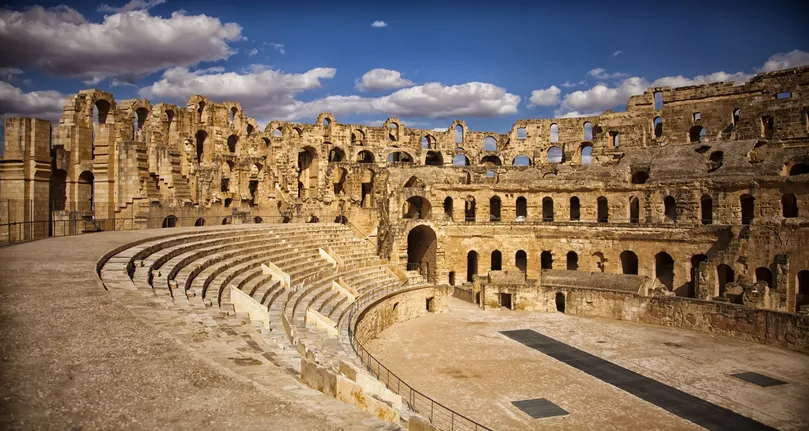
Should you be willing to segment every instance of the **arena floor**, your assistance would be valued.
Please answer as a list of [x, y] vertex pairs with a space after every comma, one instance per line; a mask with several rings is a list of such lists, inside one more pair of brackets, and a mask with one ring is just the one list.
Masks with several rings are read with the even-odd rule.
[[[702, 429], [698, 425], [504, 335], [500, 331], [530, 329], [664, 384], [769, 426], [785, 430], [808, 429], [809, 422], [805, 407], [809, 405], [809, 356], [772, 347], [684, 330], [563, 314], [481, 310], [473, 305], [451, 298], [449, 312], [427, 316], [395, 325], [366, 346], [384, 364], [412, 386], [464, 415], [496, 430], [553, 429], [654, 429], [661, 430]], [[544, 398], [567, 411], [566, 415], [534, 419], [514, 406], [511, 401]], [[729, 375], [744, 372], [755, 372], [787, 383], [776, 386], [762, 387]]]

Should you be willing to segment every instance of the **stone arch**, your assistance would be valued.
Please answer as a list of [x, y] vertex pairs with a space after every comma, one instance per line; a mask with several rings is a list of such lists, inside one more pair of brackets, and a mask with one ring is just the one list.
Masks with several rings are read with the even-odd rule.
[[425, 184], [421, 179], [414, 175], [415, 176], [411, 176], [404, 184], [404, 187], [409, 188], [425, 188]]
[[491, 263], [490, 267], [491, 271], [501, 271], [502, 269], [502, 253], [498, 250], [494, 250], [491, 254]]
[[411, 196], [406, 201], [404, 205], [402, 218], [411, 219], [429, 219], [431, 214], [431, 203], [426, 198], [419, 196]]
[[204, 147], [208, 134], [203, 130], [198, 130], [195, 135], [195, 143], [197, 159], [198, 162], [202, 162], [204, 154]]
[[559, 141], [559, 128], [558, 124], [554, 123], [553, 122], [550, 126], [549, 131], [549, 139], [551, 143], [558, 143]]
[[99, 124], [106, 124], [108, 117], [110, 111], [113, 105], [107, 100], [102, 98], [98, 98], [94, 104], [95, 108], [95, 112], [93, 116], [95, 121]]
[[497, 141], [493, 136], [488, 136], [484, 138], [483, 143], [483, 151], [497, 151], [498, 149]]
[[696, 125], [691, 127], [689, 131], [689, 142], [693, 143], [697, 143], [702, 142], [705, 137], [707, 133], [706, 129], [699, 125]]
[[435, 282], [437, 271], [436, 261], [437, 249], [437, 239], [435, 231], [429, 225], [419, 225], [410, 230], [407, 236], [407, 270], [417, 270], [431, 282]]
[[298, 197], [303, 198], [313, 197], [317, 190], [319, 167], [318, 161], [319, 159], [317, 150], [314, 147], [306, 146], [298, 150], [297, 164], [298, 184]]
[[701, 288], [704, 288], [706, 286], [700, 286], [700, 267], [702, 263], [708, 260], [707, 256], [703, 254], [696, 254], [691, 257], [691, 269], [689, 287], [689, 297], [697, 297]]
[[204, 226], [205, 224], [205, 219], [201, 217], [195, 220], [194, 225], [196, 227]]
[[329, 151], [328, 162], [331, 163], [341, 162], [345, 161], [345, 154], [344, 150], [339, 147], [334, 147]]
[[495, 155], [487, 155], [482, 158], [480, 163], [483, 165], [491, 164], [492, 165], [499, 166], [503, 165], [499, 157]]
[[574, 196], [569, 199], [570, 213], [570, 221], [580, 221], [580, 199], [576, 196]]
[[550, 197], [544, 197], [542, 201], [542, 209], [543, 219], [542, 217], [543, 222], [554, 222], [554, 200]]
[[540, 263], [541, 265], [541, 270], [552, 270], [553, 268], [553, 256], [551, 251], [546, 250], [541, 253]]
[[468, 252], [467, 257], [467, 282], [474, 282], [474, 277], [478, 272], [478, 263], [479, 257], [477, 251], [472, 250]]
[[512, 165], [517, 166], [525, 167], [526, 166], [531, 166], [532, 162], [531, 158], [525, 155], [520, 154], [515, 157], [512, 162]]
[[788, 174], [790, 176], [794, 176], [806, 174], [809, 174], [809, 163], [794, 163], [789, 167]]
[[781, 201], [782, 211], [782, 217], [787, 218], [791, 218], [798, 217], [799, 212], [798, 207], [797, 199], [795, 195], [790, 193], [782, 195]]
[[622, 273], [632, 275], [638, 275], [638, 258], [635, 252], [628, 250], [624, 250], [620, 255], [621, 264], [622, 268]]
[[725, 296], [727, 287], [728, 284], [735, 281], [735, 274], [733, 269], [729, 265], [725, 264], [721, 264], [717, 266], [717, 276], [718, 294], [720, 297]]
[[662, 118], [658, 116], [654, 118], [653, 123], [653, 135], [657, 138], [659, 138], [663, 136], [663, 122]]
[[672, 196], [666, 196], [664, 199], [664, 216], [667, 221], [676, 223], [677, 219], [677, 207], [675, 198]]
[[521, 273], [522, 271], [524, 278], [527, 273], [528, 264], [527, 253], [523, 250], [518, 250], [515, 254], [515, 266]]
[[796, 277], [796, 286], [795, 293], [796, 291], [795, 311], [800, 312], [809, 305], [809, 270], [800, 270]]
[[547, 163], [562, 163], [564, 160], [564, 154], [561, 148], [557, 146], [553, 146], [548, 149], [547, 156]]
[[174, 215], [169, 215], [164, 218], [162, 222], [162, 228], [172, 228], [178, 226], [178, 220], [176, 216]]
[[713, 218], [713, 201], [711, 195], [703, 195], [700, 200], [700, 207], [701, 224], [706, 225], [712, 224]]
[[632, 224], [638, 224], [640, 221], [640, 203], [638, 197], [632, 196], [629, 203], [629, 222]]
[[76, 205], [76, 211], [83, 212], [93, 212], [94, 210], [95, 199], [94, 192], [95, 191], [94, 176], [91, 171], [83, 171], [78, 178], [78, 183]]
[[569, 271], [577, 271], [578, 269], [578, 255], [575, 251], [571, 251], [567, 253], [566, 258], [566, 269]]
[[490, 218], [490, 222], [499, 222], [501, 219], [501, 200], [499, 196], [494, 196], [489, 199]]
[[371, 169], [364, 169], [361, 174], [361, 206], [364, 208], [370, 208], [374, 203], [374, 182], [376, 173]]
[[476, 220], [476, 202], [474, 196], [468, 196], [465, 201], [465, 210], [464, 214], [465, 218], [465, 221], [472, 221], [472, 222]]
[[586, 143], [579, 146], [579, 154], [580, 164], [585, 165], [592, 164], [592, 156], [593, 148], [592, 144]]
[[745, 225], [749, 225], [754, 218], [755, 204], [755, 198], [751, 195], [745, 194], [740, 196], [741, 218], [741, 224]]
[[354, 129], [351, 134], [351, 143], [355, 145], [363, 145], [365, 140], [365, 134], [362, 130], [358, 129]]
[[347, 170], [343, 168], [339, 168], [334, 171], [333, 184], [333, 190], [335, 195], [339, 195], [344, 194], [345, 190], [345, 184], [347, 180], [348, 174]]
[[667, 253], [661, 251], [655, 255], [655, 278], [670, 291], [674, 291], [674, 267], [675, 263], [673, 258]]
[[527, 200], [524, 196], [519, 196], [516, 200], [516, 213], [517, 221], [525, 221], [527, 218]]
[[648, 181], [649, 177], [649, 173], [646, 171], [637, 171], [632, 175], [631, 179], [631, 183], [634, 184], [644, 184]]
[[466, 155], [462, 154], [458, 154], [454, 156], [453, 161], [453, 166], [460, 167], [468, 166], [469, 164], [469, 160]]
[[455, 141], [456, 144], [460, 144], [464, 142], [464, 129], [463, 125], [459, 124], [458, 124], [454, 127]]
[[67, 195], [67, 185], [69, 182], [69, 178], [67, 172], [61, 169], [54, 169], [51, 175], [49, 197], [51, 204], [50, 211], [63, 211], [67, 209], [66, 204], [68, 200]]
[[386, 159], [387, 163], [413, 163], [414, 160], [412, 155], [405, 151], [397, 150], [389, 153]]
[[373, 163], [375, 162], [375, 158], [374, 154], [370, 151], [366, 150], [362, 150], [357, 153], [357, 162], [360, 163]]
[[448, 196], [444, 199], [443, 205], [444, 213], [446, 217], [450, 220], [452, 220], [453, 216], [453, 201], [452, 197]]
[[583, 123], [583, 140], [588, 141], [594, 140], [593, 139], [593, 125], [591, 122], [587, 121]]
[[766, 267], [759, 267], [755, 269], [755, 281], [758, 282], [762, 282], [762, 281], [766, 283], [768, 288], [773, 289], [775, 282], [772, 271]]
[[227, 145], [228, 151], [232, 154], [236, 154], [237, 152], [239, 139], [237, 135], [233, 134], [227, 138]]
[[425, 166], [443, 166], [443, 157], [441, 151], [434, 151], [430, 150], [432, 151], [427, 151], [425, 159]]
[[609, 223], [609, 209], [607, 197], [601, 196], [597, 198], [597, 221], [600, 223]]

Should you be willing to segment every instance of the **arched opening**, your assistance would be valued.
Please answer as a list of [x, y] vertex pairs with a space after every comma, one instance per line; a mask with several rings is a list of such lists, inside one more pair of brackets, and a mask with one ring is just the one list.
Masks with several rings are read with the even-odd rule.
[[490, 199], [489, 203], [490, 211], [490, 222], [499, 222], [501, 218], [501, 202], [499, 196], [495, 196]]
[[364, 208], [371, 208], [374, 204], [374, 187], [375, 173], [372, 169], [367, 169], [362, 171], [361, 180], [361, 206]]
[[654, 135], [657, 139], [658, 138], [662, 137], [663, 133], [663, 121], [661, 117], [655, 117], [653, 123], [653, 127]]
[[723, 164], [724, 155], [723, 151], [713, 151], [709, 157], [708, 172], [713, 172], [720, 168]]
[[659, 252], [655, 257], [655, 274], [656, 278], [661, 284], [665, 286], [667, 290], [672, 291], [674, 284], [674, 260], [667, 252]]
[[527, 260], [527, 253], [523, 250], [518, 250], [515, 255], [515, 265], [518, 270], [522, 272], [524, 276], [527, 272], [528, 263]]
[[793, 194], [784, 194], [781, 199], [782, 213], [783, 218], [791, 218], [798, 217], [798, 208], [796, 196]]
[[223, 218], [222, 223], [222, 225], [227, 225], [231, 224], [231, 220], [230, 216], [226, 216], [228, 217]]
[[500, 251], [498, 250], [494, 250], [491, 254], [491, 270], [494, 271], [501, 271], [502, 269], [502, 255]]
[[230, 110], [229, 119], [229, 124], [233, 125], [237, 115], [238, 111], [236, 107], [232, 107]]
[[514, 158], [512, 163], [514, 166], [518, 166], [522, 167], [531, 166], [532, 163], [530, 157], [529, 157], [525, 155], [519, 155]]
[[249, 123], [246, 129], [246, 134], [248, 138], [252, 135], [254, 131], [254, 127], [251, 125]]
[[489, 164], [497, 166], [501, 166], [503, 164], [502, 163], [499, 157], [494, 155], [490, 155], [483, 157], [481, 160], [481, 164], [484, 165]]
[[620, 133], [618, 132], [610, 132], [611, 141], [614, 148], [619, 148], [620, 146]]
[[648, 181], [649, 177], [649, 174], [645, 171], [638, 171], [633, 174], [631, 179], [631, 183], [634, 184], [644, 184]]
[[402, 217], [406, 219], [430, 219], [431, 205], [428, 200], [420, 196], [410, 196], [405, 203]]
[[517, 139], [526, 139], [527, 137], [527, 131], [525, 127], [521, 127], [517, 129]]
[[238, 140], [238, 136], [236, 135], [230, 135], [227, 140], [227, 144], [228, 150], [231, 153], [236, 153], [237, 149]]
[[474, 281], [474, 277], [478, 271], [478, 253], [475, 251], [469, 251], [467, 257], [467, 276], [466, 281], [470, 283]]
[[348, 173], [346, 169], [340, 168], [334, 171], [333, 187], [334, 195], [341, 195], [345, 193], [345, 184], [347, 180]]
[[413, 163], [413, 159], [411, 155], [405, 152], [401, 151], [396, 151], [389, 154], [386, 160], [389, 163]]
[[414, 228], [408, 233], [407, 264], [407, 270], [416, 270], [430, 281], [435, 282], [437, 241], [435, 232], [428, 226], [422, 225]]
[[313, 223], [311, 224], [318, 223], [319, 223], [319, 217], [318, 217], [315, 215], [311, 215], [307, 223]]
[[425, 165], [430, 166], [443, 166], [443, 157], [440, 151], [428, 151], [426, 155], [425, 161]]
[[361, 151], [357, 154], [357, 162], [360, 163], [374, 163], [375, 159], [374, 155], [372, 152], [365, 150]]
[[632, 251], [626, 250], [621, 253], [620, 257], [622, 268], [622, 274], [637, 275], [638, 273], [638, 258], [636, 254]]
[[474, 197], [468, 197], [465, 202], [465, 221], [475, 221], [476, 217], [476, 203]]
[[543, 222], [554, 222], [554, 206], [553, 199], [549, 197], [545, 197], [542, 201]]
[[548, 151], [547, 156], [547, 163], [562, 163], [563, 159], [563, 152], [561, 148], [556, 146], [552, 146]]
[[348, 221], [348, 219], [343, 215], [339, 215], [335, 218], [334, 223], [342, 224], [346, 224]]
[[578, 256], [576, 252], [571, 251], [567, 253], [566, 258], [566, 269], [569, 271], [576, 271], [578, 268]]
[[195, 221], [194, 226], [197, 227], [204, 226], [205, 224], [205, 219], [203, 218], [197, 218]]
[[429, 136], [423, 136], [420, 140], [420, 145], [422, 149], [427, 149], [431, 148], [431, 144]]
[[291, 222], [291, 218], [288, 216], [282, 216], [282, 223], [286, 224]]
[[593, 138], [593, 126], [591, 122], [585, 122], [583, 126], [583, 140], [587, 141], [591, 141]]
[[609, 223], [609, 212], [608, 201], [606, 197], [601, 196], [597, 200], [597, 214], [599, 223]]
[[587, 165], [592, 163], [592, 155], [593, 147], [590, 145], [584, 145], [581, 149], [581, 164], [583, 165]]
[[148, 117], [149, 111], [146, 107], [142, 107], [135, 110], [136, 118], [136, 131], [142, 130]]
[[68, 181], [67, 172], [61, 169], [55, 169], [52, 174], [50, 185], [50, 194], [49, 198], [51, 202], [51, 211], [63, 211], [66, 209], [67, 195], [67, 185]]
[[483, 150], [486, 151], [497, 151], [497, 142], [495, 138], [491, 136], [487, 136], [483, 141]]
[[255, 216], [253, 219], [253, 221], [255, 224], [259, 224], [263, 223], [263, 218], [259, 216]]
[[673, 222], [677, 222], [677, 213], [676, 202], [675, 198], [671, 196], [664, 197], [664, 213], [666, 221]]
[[97, 124], [105, 124], [111, 107], [110, 103], [106, 100], [100, 99], [95, 102], [95, 106], [97, 114], [96, 113], [97, 119]]
[[809, 270], [802, 270], [797, 273], [796, 305], [795, 312], [803, 312], [808, 305], [809, 307]]
[[204, 151], [204, 144], [207, 137], [207, 132], [200, 130], [196, 132], [195, 138], [196, 142], [196, 146], [197, 162], [201, 162], [203, 157]]
[[740, 108], [736, 108], [733, 110], [732, 117], [732, 122], [733, 126], [736, 126], [740, 120], [741, 110]]
[[697, 143], [702, 142], [707, 133], [705, 129], [701, 126], [692, 126], [689, 132], [689, 142], [693, 143]]
[[570, 221], [579, 221], [581, 216], [580, 209], [580, 201], [578, 197], [574, 196], [569, 199], [570, 209]]
[[708, 258], [705, 254], [698, 254], [691, 257], [691, 270], [689, 288], [689, 297], [697, 297], [698, 293], [700, 289], [700, 266], [702, 262], [706, 262]]
[[790, 167], [789, 174], [789, 176], [794, 176], [798, 175], [809, 174], [809, 164], [803, 163], [797, 163]]
[[527, 199], [521, 196], [516, 199], [516, 221], [525, 221], [527, 218]]
[[565, 295], [561, 292], [557, 292], [555, 295], [555, 301], [556, 311], [564, 313], [565, 311]]
[[718, 288], [719, 296], [725, 296], [727, 284], [735, 281], [735, 275], [733, 269], [729, 265], [725, 264], [721, 264], [717, 266], [717, 274]]
[[313, 196], [316, 191], [318, 179], [317, 151], [313, 148], [308, 146], [298, 150], [298, 160], [297, 164], [298, 172], [298, 198], [308, 198]]
[[559, 140], [559, 126], [555, 123], [550, 125], [550, 142], [553, 143], [557, 143]]
[[177, 217], [173, 215], [169, 215], [164, 218], [162, 222], [162, 228], [172, 228], [177, 226], [177, 221], [178, 221]]
[[758, 267], [755, 271], [755, 276], [756, 282], [765, 282], [771, 290], [774, 286], [774, 278], [772, 272], [769, 268], [763, 267]]
[[273, 130], [272, 135], [273, 138], [282, 138], [283, 136], [283, 132], [281, 128], [282, 127], [278, 127]]
[[450, 220], [452, 220], [453, 206], [453, 200], [451, 197], [447, 196], [444, 200], [443, 205], [444, 213], [446, 218]]
[[225, 208], [229, 208], [231, 206], [233, 199], [231, 198], [225, 198], [223, 202]]
[[450, 271], [448, 274], [449, 283], [451, 286], [455, 286], [455, 273], [454, 271]]
[[416, 176], [412, 176], [405, 182], [404, 187], [407, 188], [416, 188], [421, 189], [425, 188], [425, 183]]
[[199, 102], [197, 109], [198, 118], [198, 122], [202, 123], [203, 121], [202, 119], [205, 106], [205, 102], [201, 102], [203, 101]]
[[549, 251], [543, 251], [541, 254], [541, 269], [544, 270], [552, 270], [553, 268], [553, 260], [552, 253]]
[[329, 163], [340, 162], [346, 161], [345, 160], [345, 153], [341, 148], [337, 148], [335, 147], [330, 150], [328, 158]]
[[745, 194], [740, 197], [741, 215], [741, 223], [744, 225], [749, 225], [754, 218], [755, 198], [749, 194]]
[[462, 125], [458, 124], [455, 128], [455, 142], [456, 144], [460, 144], [464, 142], [464, 129]]
[[708, 225], [712, 224], [713, 214], [713, 209], [712, 198], [707, 195], [703, 195], [700, 202], [701, 206], [701, 223], [704, 225]]
[[76, 202], [76, 210], [80, 212], [94, 212], [94, 176], [92, 172], [88, 171], [85, 171], [80, 174], [78, 184], [78, 190]]
[[593, 265], [593, 272], [599, 272], [603, 273], [605, 270], [605, 266], [606, 260], [602, 252], [594, 252], [591, 257]]
[[467, 157], [462, 154], [458, 154], [454, 156], [453, 161], [453, 166], [460, 167], [468, 166], [469, 165], [469, 161]]
[[636, 197], [630, 197], [629, 214], [629, 219], [630, 223], [634, 224], [638, 224], [640, 220], [640, 212], [639, 199]]

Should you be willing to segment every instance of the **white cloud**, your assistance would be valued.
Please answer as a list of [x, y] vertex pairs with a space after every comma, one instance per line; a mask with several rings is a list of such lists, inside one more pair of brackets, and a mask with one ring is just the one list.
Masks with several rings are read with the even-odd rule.
[[529, 107], [536, 106], [553, 106], [558, 104], [560, 99], [561, 89], [553, 85], [547, 89], [534, 90], [531, 94]]
[[27, 93], [18, 88], [6, 82], [0, 82], [0, 116], [4, 117], [15, 116], [20, 116], [40, 118], [48, 120], [53, 122], [57, 121], [62, 114], [64, 105], [67, 97], [57, 91], [35, 91]]
[[285, 53], [284, 44], [278, 43], [264, 43], [270, 46], [281, 54], [284, 55]]
[[588, 112], [608, 109], [618, 105], [625, 104], [630, 96], [643, 93], [648, 87], [648, 83], [645, 79], [637, 77], [632, 77], [624, 80], [616, 87], [610, 87], [605, 84], [599, 84], [587, 90], [582, 90], [576, 91], [565, 96], [561, 106], [560, 113], [573, 111]]
[[719, 82], [734, 82], [737, 84], [741, 84], [749, 80], [753, 76], [742, 72], [730, 74], [723, 72], [716, 72], [709, 75], [699, 75], [692, 78], [687, 78], [680, 75], [676, 76], [671, 76], [660, 78], [651, 83], [651, 86], [669, 86], [674, 88], [688, 86], [705, 84]]
[[409, 80], [402, 78], [400, 72], [393, 70], [380, 68], [376, 68], [364, 74], [360, 79], [355, 82], [355, 88], [361, 91], [374, 91], [387, 90], [411, 86], [413, 82]]
[[99, 12], [112, 12], [116, 13], [121, 12], [127, 12], [135, 10], [147, 10], [155, 6], [165, 3], [167, 0], [132, 0], [121, 7], [114, 7], [104, 3], [100, 4], [97, 10]]
[[[428, 125], [428, 122], [418, 121], [412, 121], [402, 120], [401, 122], [405, 127], [416, 128], [421, 128]], [[381, 127], [385, 122], [385, 120], [368, 120], [364, 122], [364, 124], [371, 127]], [[441, 129], [444, 130], [446, 129]]]
[[767, 72], [791, 68], [796, 67], [809, 65], [809, 52], [794, 50], [787, 53], [779, 53], [770, 57], [760, 69], [757, 70], [760, 72]]
[[254, 48], [248, 52], [248, 56], [251, 57], [257, 54], [258, 54], [258, 49]]
[[576, 83], [572, 83], [568, 81], [566, 81], [560, 85], [565, 88], [571, 88], [576, 86], [577, 85]]
[[618, 72], [614, 73], [607, 73], [607, 70], [602, 68], [596, 68], [589, 71], [586, 75], [593, 77], [597, 79], [604, 80], [619, 78], [627, 77], [627, 74]]
[[438, 127], [436, 128], [429, 129], [432, 131], [437, 132], [446, 132], [448, 131], [448, 127]]
[[371, 27], [376, 28], [380, 28], [387, 27], [388, 25], [386, 22], [377, 20], [378, 21], [374, 21], [371, 25]]
[[23, 71], [21, 69], [12, 67], [5, 67], [0, 69], [0, 81], [16, 81], [18, 76], [23, 74]]
[[614, 57], [619, 55], [623, 53], [621, 50], [619, 50], [615, 51], [612, 55]]
[[597, 111], [584, 113], [577, 111], [571, 111], [557, 117], [558, 118], [570, 118], [587, 117], [596, 116], [600, 115], [603, 111]]
[[82, 78], [91, 82], [114, 76], [130, 82], [150, 73], [174, 66], [189, 66], [200, 62], [226, 59], [235, 52], [227, 42], [242, 40], [241, 27], [234, 23], [222, 23], [219, 19], [202, 15], [187, 16], [183, 11], [174, 12], [169, 18], [151, 16], [147, 10], [133, 10], [105, 16], [102, 23], [92, 23], [74, 9], [64, 6], [46, 9], [39, 5], [23, 11], [0, 9], [0, 46], [4, 47], [0, 62], [0, 67], [37, 67], [53, 75]]

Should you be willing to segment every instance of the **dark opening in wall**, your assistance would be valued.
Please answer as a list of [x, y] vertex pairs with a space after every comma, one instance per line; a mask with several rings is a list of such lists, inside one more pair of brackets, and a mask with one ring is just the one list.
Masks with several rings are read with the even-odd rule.
[[567, 253], [566, 260], [566, 269], [569, 271], [576, 271], [578, 268], [578, 256], [576, 252], [571, 251]]
[[515, 265], [524, 275], [527, 273], [527, 269], [528, 265], [526, 252], [523, 250], [517, 250], [515, 257]]
[[755, 199], [752, 195], [745, 194], [740, 197], [741, 213], [741, 223], [748, 226], [754, 217]]
[[195, 220], [194, 226], [204, 226], [205, 224], [205, 219], [203, 218], [199, 218]]
[[701, 199], [701, 224], [706, 225], [712, 224], [713, 216], [713, 210], [712, 199], [709, 195], [704, 195]]
[[782, 209], [782, 216], [785, 218], [793, 218], [798, 217], [798, 206], [796, 196], [793, 194], [784, 194], [781, 199]]
[[474, 277], [478, 272], [478, 253], [475, 251], [469, 251], [467, 257], [467, 279], [466, 281], [470, 283], [474, 281]]
[[256, 201], [259, 182], [258, 180], [250, 180], [248, 185], [248, 189], [251, 197], [250, 202], [250, 206], [254, 206], [256, 205]]
[[634, 184], [644, 184], [648, 181], [649, 177], [649, 173], [645, 171], [638, 171], [633, 174], [631, 179], [631, 183]]
[[664, 214], [667, 221], [672, 222], [677, 222], [677, 213], [676, 202], [675, 198], [671, 196], [664, 197]]
[[607, 198], [602, 196], [597, 199], [598, 221], [600, 223], [609, 223], [609, 211], [608, 202]]
[[453, 200], [450, 196], [446, 197], [443, 203], [443, 208], [445, 216], [451, 221], [453, 217], [452, 212], [453, 214]]
[[809, 308], [809, 270], [802, 270], [798, 272], [797, 276], [796, 303], [796, 307], [795, 311], [798, 312], [806, 311], [806, 308]]
[[475, 222], [476, 217], [476, 203], [474, 198], [468, 198], [465, 202], [465, 221]]
[[512, 294], [508, 293], [500, 293], [499, 296], [500, 296], [500, 300], [501, 306], [508, 309], [512, 309]]
[[455, 273], [454, 271], [450, 271], [448, 275], [449, 283], [451, 286], [455, 286]]
[[443, 166], [443, 158], [441, 152], [437, 151], [428, 151], [426, 155], [425, 161], [425, 165], [430, 166]]
[[622, 268], [622, 274], [638, 275], [638, 258], [636, 254], [632, 251], [626, 250], [621, 253], [620, 257]]
[[717, 266], [717, 276], [719, 296], [725, 296], [726, 288], [728, 283], [734, 282], [735, 276], [733, 269], [729, 265], [725, 264], [721, 264]]
[[638, 224], [640, 220], [640, 212], [639, 199], [636, 197], [631, 197], [630, 200], [629, 218], [629, 222], [633, 224]]
[[434, 310], [433, 305], [434, 297], [430, 297], [425, 299], [425, 307], [428, 312], [433, 312]]
[[498, 250], [494, 250], [491, 254], [491, 270], [494, 271], [501, 271], [502, 269], [502, 255], [500, 251]]
[[222, 178], [220, 182], [220, 191], [224, 193], [230, 192], [229, 191], [229, 179], [227, 178]]
[[762, 281], [766, 283], [769, 288], [773, 288], [774, 284], [774, 280], [772, 272], [769, 268], [763, 267], [758, 267], [755, 271], [756, 282]]
[[658, 138], [662, 137], [663, 133], [663, 121], [661, 117], [655, 117], [653, 123], [653, 129], [654, 135], [657, 139]]
[[421, 225], [414, 228], [409, 232], [407, 242], [407, 270], [412, 271], [416, 270], [429, 281], [435, 282], [437, 272], [436, 261], [437, 240], [435, 231], [427, 225]]
[[665, 286], [667, 290], [672, 291], [674, 283], [674, 260], [667, 252], [660, 252], [655, 257], [655, 275], [658, 281]]
[[177, 217], [173, 215], [168, 215], [170, 216], [165, 217], [162, 223], [162, 228], [172, 228], [177, 226], [177, 221], [178, 221]]
[[525, 221], [527, 218], [527, 201], [525, 197], [519, 196], [516, 201], [516, 215], [517, 221]]
[[563, 313], [565, 312], [565, 295], [561, 292], [557, 292], [555, 296], [555, 300], [556, 310]]
[[713, 172], [720, 168], [723, 164], [724, 157], [724, 153], [721, 151], [715, 151], [710, 154], [709, 159], [708, 172]]
[[263, 223], [263, 218], [259, 216], [255, 216], [253, 219], [253, 221], [255, 224], [259, 224]]
[[232, 135], [228, 137], [227, 141], [228, 151], [231, 153], [236, 153], [237, 146], [238, 140], [238, 136], [234, 135]]
[[736, 108], [733, 110], [732, 117], [732, 123], [735, 127], [737, 125], [740, 119], [741, 111], [741, 109], [740, 108]]
[[693, 143], [697, 143], [702, 142], [705, 137], [707, 133], [705, 129], [701, 126], [692, 126], [689, 132], [689, 142]]
[[490, 222], [499, 222], [501, 219], [501, 202], [499, 196], [495, 196], [490, 199], [489, 205], [490, 207]]
[[772, 138], [774, 127], [774, 121], [772, 116], [761, 116], [761, 136], [768, 139]]
[[664, 107], [663, 96], [662, 92], [655, 92], [653, 93], [654, 101], [654, 107], [656, 110], [661, 109]]
[[543, 222], [554, 222], [554, 212], [553, 199], [549, 197], [545, 197], [542, 202], [543, 214]]
[[691, 257], [691, 270], [689, 288], [689, 297], [696, 297], [700, 287], [699, 284], [699, 279], [700, 267], [701, 263], [707, 261], [708, 257], [703, 254], [698, 254]]
[[553, 262], [552, 253], [549, 251], [543, 251], [541, 254], [541, 269], [544, 270], [552, 270], [553, 268]]
[[809, 174], [809, 164], [805, 163], [797, 163], [790, 167], [789, 174], [789, 176], [794, 176], [798, 175]]
[[580, 221], [580, 201], [578, 197], [575, 196], [570, 198], [570, 221]]

